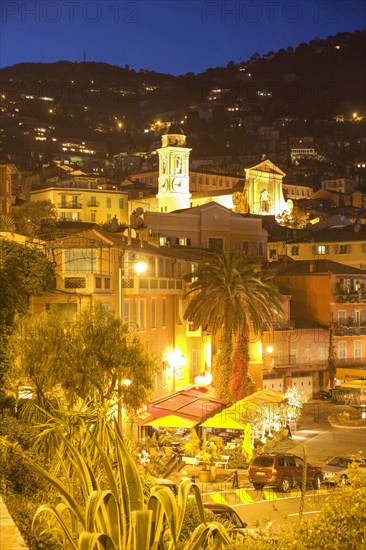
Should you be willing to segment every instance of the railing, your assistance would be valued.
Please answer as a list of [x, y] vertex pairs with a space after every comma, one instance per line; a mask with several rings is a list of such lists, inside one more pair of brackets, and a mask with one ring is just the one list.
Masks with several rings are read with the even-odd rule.
[[334, 328], [334, 334], [337, 336], [347, 336], [362, 335], [366, 335], [366, 326], [355, 326], [341, 325], [339, 326]]
[[137, 287], [141, 290], [157, 291], [162, 290], [166, 291], [173, 290], [171, 291], [179, 290], [183, 290], [183, 283], [181, 279], [177, 279], [164, 277], [143, 277], [141, 276], [137, 278], [137, 282], [136, 286], [134, 277], [122, 277], [122, 288], [133, 288]]
[[80, 209], [82, 208], [82, 204], [78, 203], [60, 203], [56, 206], [60, 209]]
[[363, 302], [363, 304], [366, 300], [366, 293], [364, 292], [349, 292], [351, 293], [343, 292], [336, 292], [336, 302], [339, 303], [356, 303]]

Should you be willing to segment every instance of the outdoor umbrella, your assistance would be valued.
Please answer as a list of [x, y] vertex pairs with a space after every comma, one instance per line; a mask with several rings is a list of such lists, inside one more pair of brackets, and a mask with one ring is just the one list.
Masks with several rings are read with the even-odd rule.
[[216, 428], [241, 430], [245, 430], [245, 425], [237, 421], [230, 416], [224, 413], [226, 412], [222, 410], [222, 412], [208, 419], [199, 426], [203, 427]]
[[251, 426], [248, 422], [245, 427], [244, 434], [243, 446], [242, 449], [245, 456], [247, 457], [247, 458], [249, 462], [252, 458], [253, 454], [252, 443], [252, 430]]
[[194, 427], [197, 423], [196, 421], [175, 415], [167, 415], [167, 416], [155, 419], [143, 425], [146, 426], [164, 427], [171, 428], [181, 428], [190, 429]]

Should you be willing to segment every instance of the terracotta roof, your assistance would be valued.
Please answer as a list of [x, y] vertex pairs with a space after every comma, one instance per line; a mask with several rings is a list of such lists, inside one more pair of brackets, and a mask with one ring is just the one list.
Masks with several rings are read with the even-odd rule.
[[[298, 260], [290, 263], [277, 262], [276, 265], [271, 264], [271, 267], [275, 269], [277, 275], [318, 275], [322, 274], [359, 275], [366, 275], [366, 270], [362, 270], [354, 267], [342, 264], [338, 262], [327, 260]], [[312, 267], [313, 271], [310, 271]]]

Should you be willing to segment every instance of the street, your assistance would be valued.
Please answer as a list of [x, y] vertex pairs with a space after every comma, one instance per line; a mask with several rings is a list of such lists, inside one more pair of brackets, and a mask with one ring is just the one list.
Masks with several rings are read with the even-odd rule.
[[[304, 406], [304, 411], [299, 423], [298, 429], [293, 433], [292, 439], [288, 439], [281, 442], [276, 446], [275, 451], [290, 452], [302, 457], [305, 445], [309, 464], [322, 466], [330, 457], [338, 455], [350, 455], [360, 453], [366, 457], [366, 428], [334, 428], [329, 424], [328, 416], [348, 409], [348, 406], [336, 405], [326, 402], [312, 400]], [[246, 471], [241, 471], [239, 490], [233, 490], [229, 482], [219, 482], [204, 494], [204, 499], [210, 502], [220, 502], [230, 505], [247, 524], [249, 528], [264, 527], [267, 523], [275, 531], [281, 526], [292, 522], [298, 519], [300, 501], [300, 488], [291, 489], [291, 493], [285, 494], [267, 487], [262, 491], [255, 491], [248, 480]], [[306, 493], [304, 512], [304, 517], [318, 513], [324, 500], [331, 497], [334, 487], [323, 486], [318, 492], [310, 488]]]

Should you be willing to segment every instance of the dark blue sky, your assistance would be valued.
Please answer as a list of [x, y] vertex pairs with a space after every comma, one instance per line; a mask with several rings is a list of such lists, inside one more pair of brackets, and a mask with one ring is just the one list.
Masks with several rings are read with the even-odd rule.
[[102, 61], [121, 66], [127, 64], [136, 71], [141, 68], [178, 75], [191, 71], [197, 73], [211, 67], [224, 66], [231, 60], [236, 62], [247, 59], [255, 52], [262, 54], [306, 42], [317, 36], [323, 38], [336, 33], [364, 29], [366, 20], [366, 2], [362, 0], [245, 0], [238, 1], [200, 0], [41, 0], [37, 1], [21, 0], [1, 0], [0, 66], [5, 67], [21, 62], [51, 62], [61, 60], [82, 61], [85, 50], [87, 61]]

